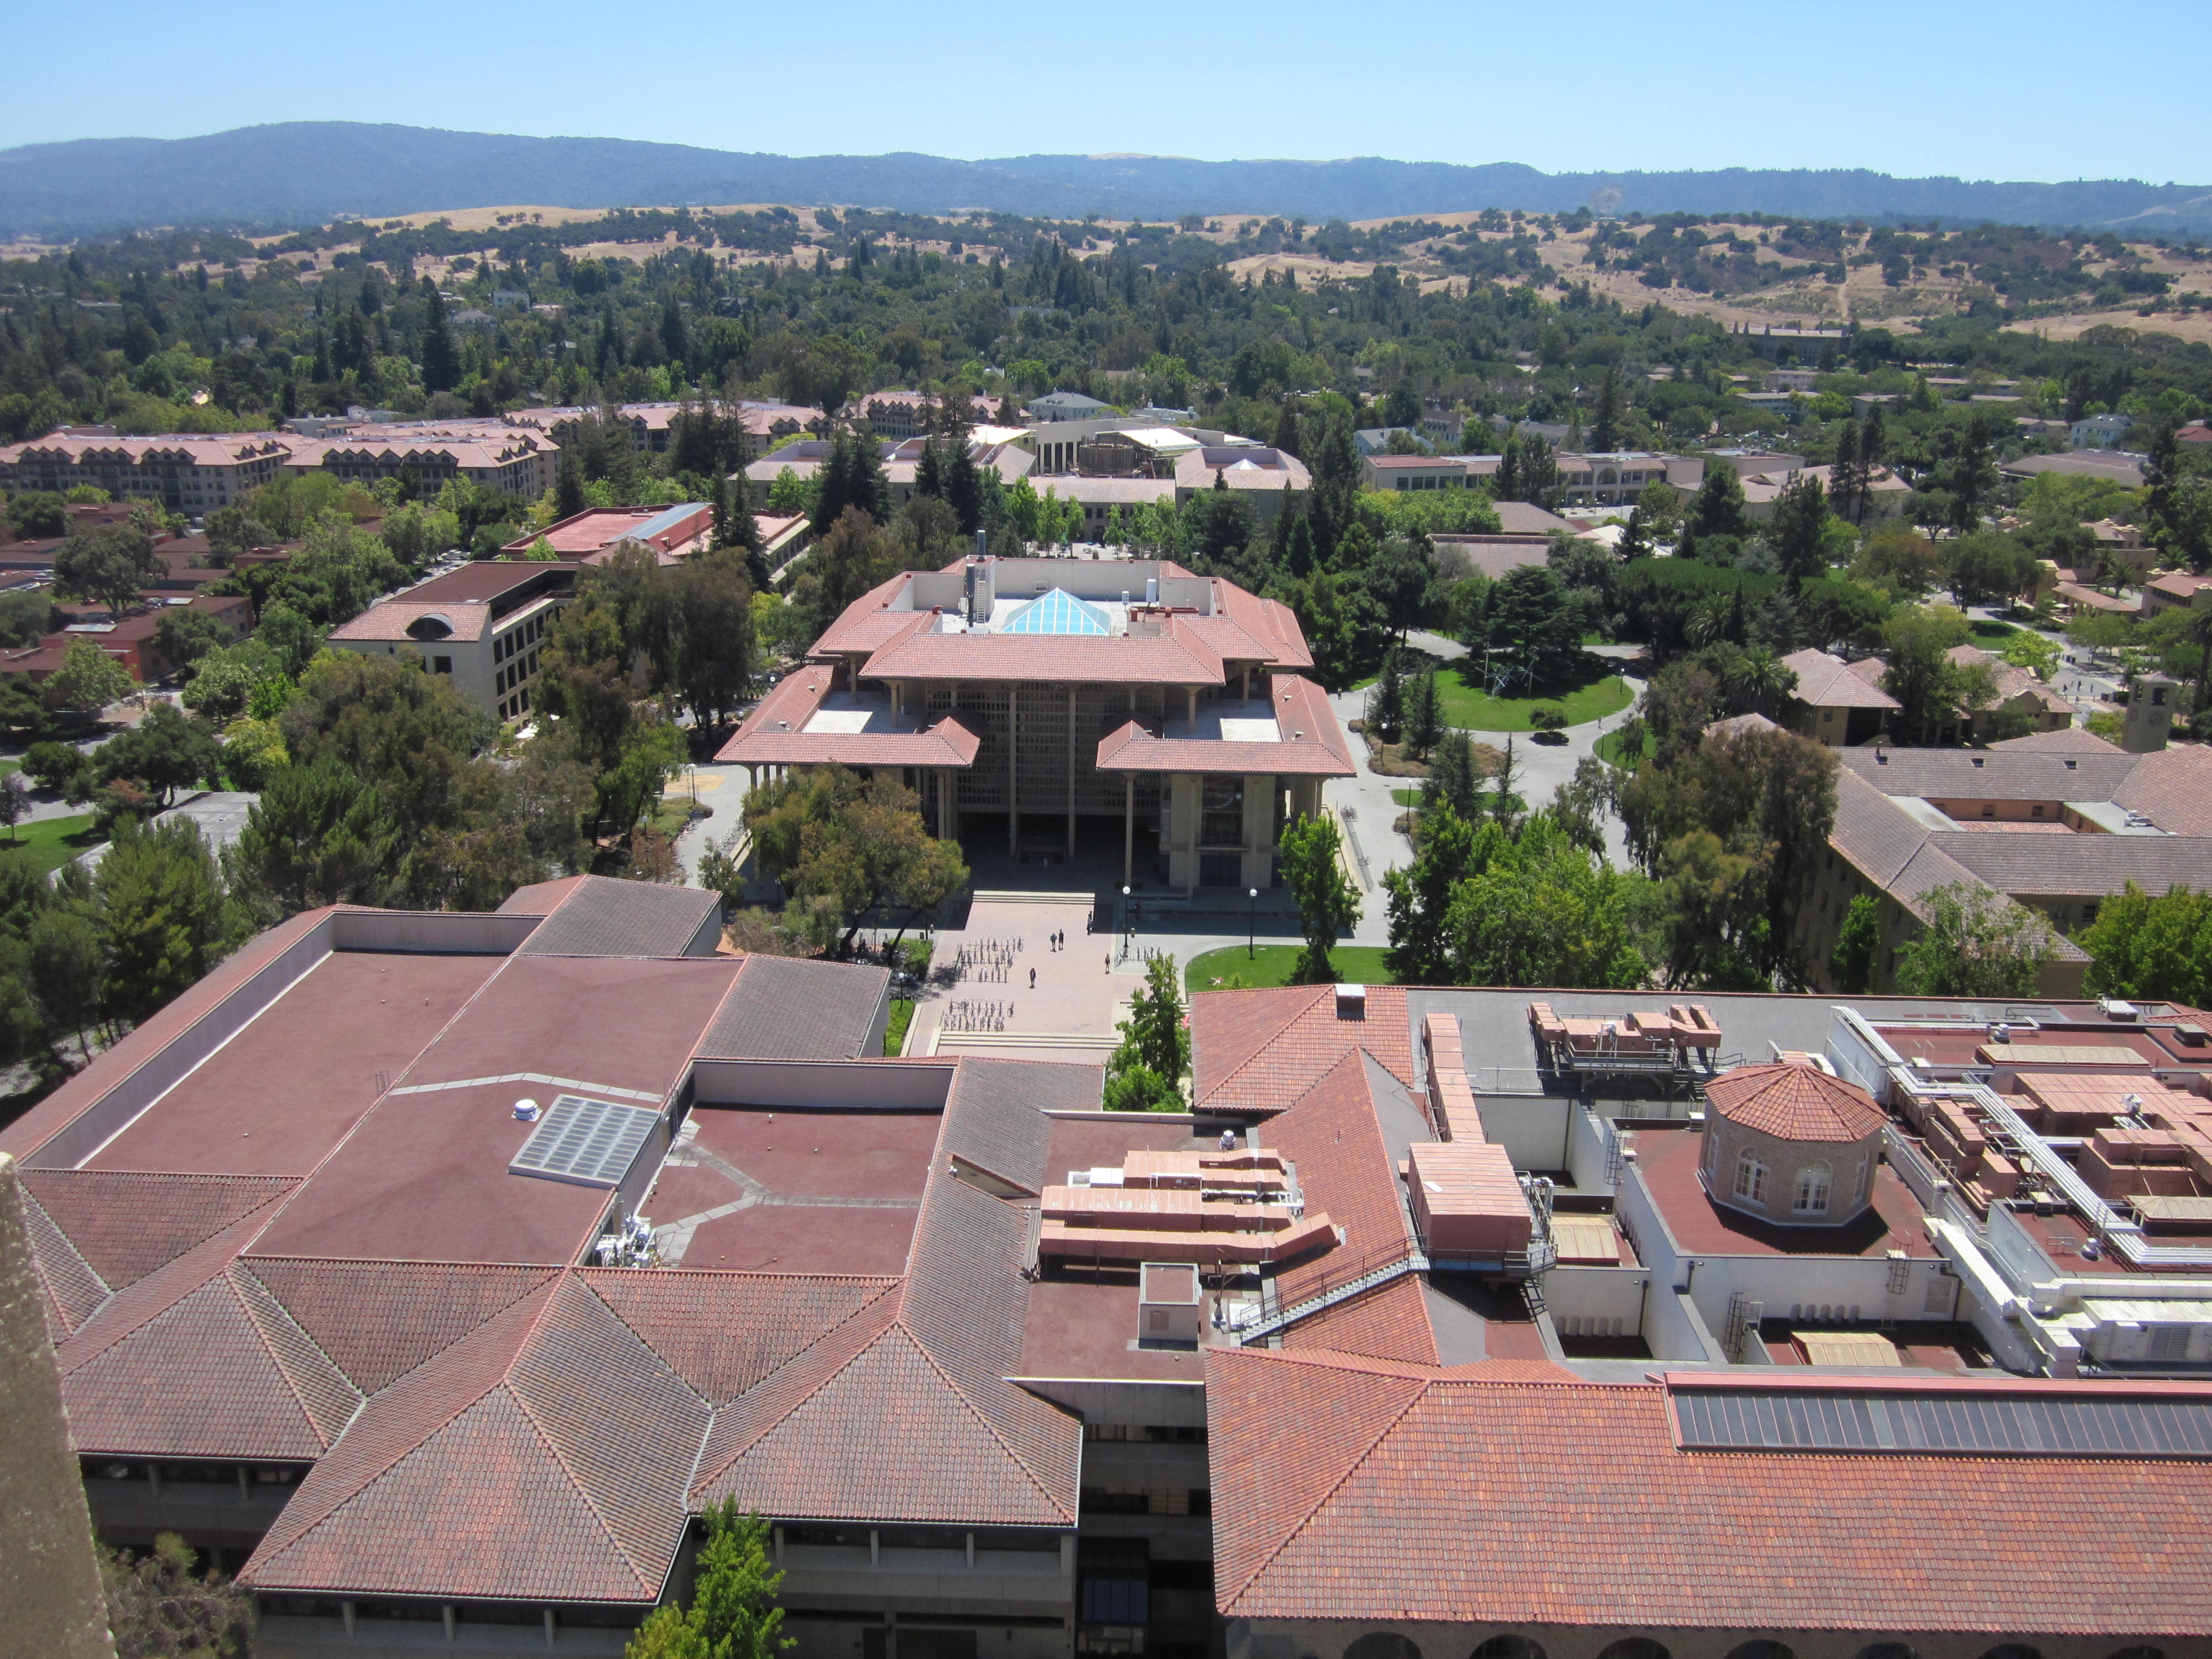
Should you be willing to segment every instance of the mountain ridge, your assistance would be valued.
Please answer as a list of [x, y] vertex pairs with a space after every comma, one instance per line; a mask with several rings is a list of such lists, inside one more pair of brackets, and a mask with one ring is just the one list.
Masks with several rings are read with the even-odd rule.
[[578, 208], [768, 202], [848, 205], [931, 213], [978, 208], [1052, 217], [1172, 218], [1184, 214], [1266, 213], [1319, 220], [1416, 216], [1494, 207], [1532, 212], [1568, 212], [1602, 189], [1618, 190], [1625, 212], [1762, 212], [1810, 218], [2002, 222], [2185, 234], [2212, 230], [2212, 186], [2110, 179], [2050, 183], [1894, 177], [1865, 169], [1758, 169], [1548, 173], [1515, 161], [1468, 166], [1370, 157], [1212, 161], [1125, 153], [1025, 155], [964, 161], [912, 152], [798, 157], [620, 139], [526, 137], [351, 122], [277, 123], [180, 139], [107, 138], [48, 142], [0, 151], [0, 234], [82, 236], [166, 225], [294, 228], [349, 216], [375, 217], [524, 203]]

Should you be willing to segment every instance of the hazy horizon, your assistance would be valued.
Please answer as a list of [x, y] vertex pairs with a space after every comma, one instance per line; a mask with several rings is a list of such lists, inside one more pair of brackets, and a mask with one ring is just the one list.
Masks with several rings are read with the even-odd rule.
[[[1109, 32], [1078, 15], [1014, 14], [963, 0], [926, 15], [864, 0], [825, 31], [810, 10], [732, 12], [686, 0], [631, 18], [559, 0], [524, 15], [471, 9], [270, 11], [265, 37], [246, 11], [218, 30], [179, 30], [174, 10], [128, 0], [103, 15], [100, 85], [160, 92], [120, 113], [70, 76], [28, 77], [0, 112], [0, 149], [94, 137], [180, 137], [289, 120], [354, 120], [522, 136], [623, 138], [794, 156], [913, 152], [969, 161], [1040, 154], [1134, 155], [1224, 160], [1379, 158], [1465, 165], [1515, 161], [1547, 172], [1839, 168], [1999, 182], [2185, 179], [2204, 106], [2196, 70], [2212, 45], [2212, 7], [2154, 0], [2129, 15], [2130, 36], [2158, 49], [2090, 56], [2062, 49], [2083, 24], [2077, 8], [1968, 0], [1938, 9], [1877, 0], [1850, 11], [1753, 16], [1700, 0], [1658, 10], [1602, 0], [1562, 16], [1528, 7], [1408, 5], [1376, 18], [1294, 0], [1260, 17], [1141, 4], [1122, 9]], [[84, 53], [81, 21], [49, 8], [20, 16], [11, 33], [20, 63], [70, 63]]]

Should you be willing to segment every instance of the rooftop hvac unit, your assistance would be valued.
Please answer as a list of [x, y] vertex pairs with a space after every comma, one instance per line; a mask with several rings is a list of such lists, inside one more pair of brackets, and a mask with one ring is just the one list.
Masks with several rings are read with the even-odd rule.
[[1336, 987], [1335, 1003], [1337, 1016], [1344, 1019], [1364, 1019], [1367, 1004], [1367, 988], [1364, 983], [1340, 983]]

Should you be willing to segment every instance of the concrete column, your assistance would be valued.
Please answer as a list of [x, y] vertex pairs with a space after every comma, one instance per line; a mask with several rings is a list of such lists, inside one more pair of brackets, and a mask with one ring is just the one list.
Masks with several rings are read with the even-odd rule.
[[1006, 755], [1007, 782], [1007, 826], [1010, 858], [1018, 860], [1018, 769], [1016, 758], [1018, 732], [1018, 689], [1010, 684], [1007, 689]]
[[1071, 683], [1067, 694], [1067, 751], [1066, 856], [1072, 862], [1075, 847], [1076, 781], [1077, 764], [1076, 741], [1077, 721], [1075, 686]]
[[1124, 774], [1125, 792], [1124, 885], [1133, 885], [1133, 773]]

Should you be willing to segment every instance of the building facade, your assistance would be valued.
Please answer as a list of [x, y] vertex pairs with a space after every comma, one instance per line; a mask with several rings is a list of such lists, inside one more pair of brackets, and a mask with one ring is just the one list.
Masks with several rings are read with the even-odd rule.
[[427, 672], [450, 676], [463, 696], [503, 720], [520, 721], [531, 714], [544, 647], [557, 615], [573, 595], [579, 564], [572, 562], [479, 561], [381, 600], [331, 632], [326, 642], [332, 648], [393, 656], [412, 651]]
[[1320, 689], [1299, 672], [1312, 662], [1295, 619], [1285, 607], [1164, 561], [982, 559], [895, 578], [851, 605], [739, 729], [719, 758], [755, 770], [838, 763], [859, 769], [892, 768], [920, 793], [925, 817], [938, 836], [1002, 835], [1008, 854], [1073, 856], [1080, 834], [1118, 844], [1126, 883], [1179, 887], [1273, 885], [1275, 844], [1288, 817], [1318, 812], [1323, 781], [1352, 773], [1347, 743]]

